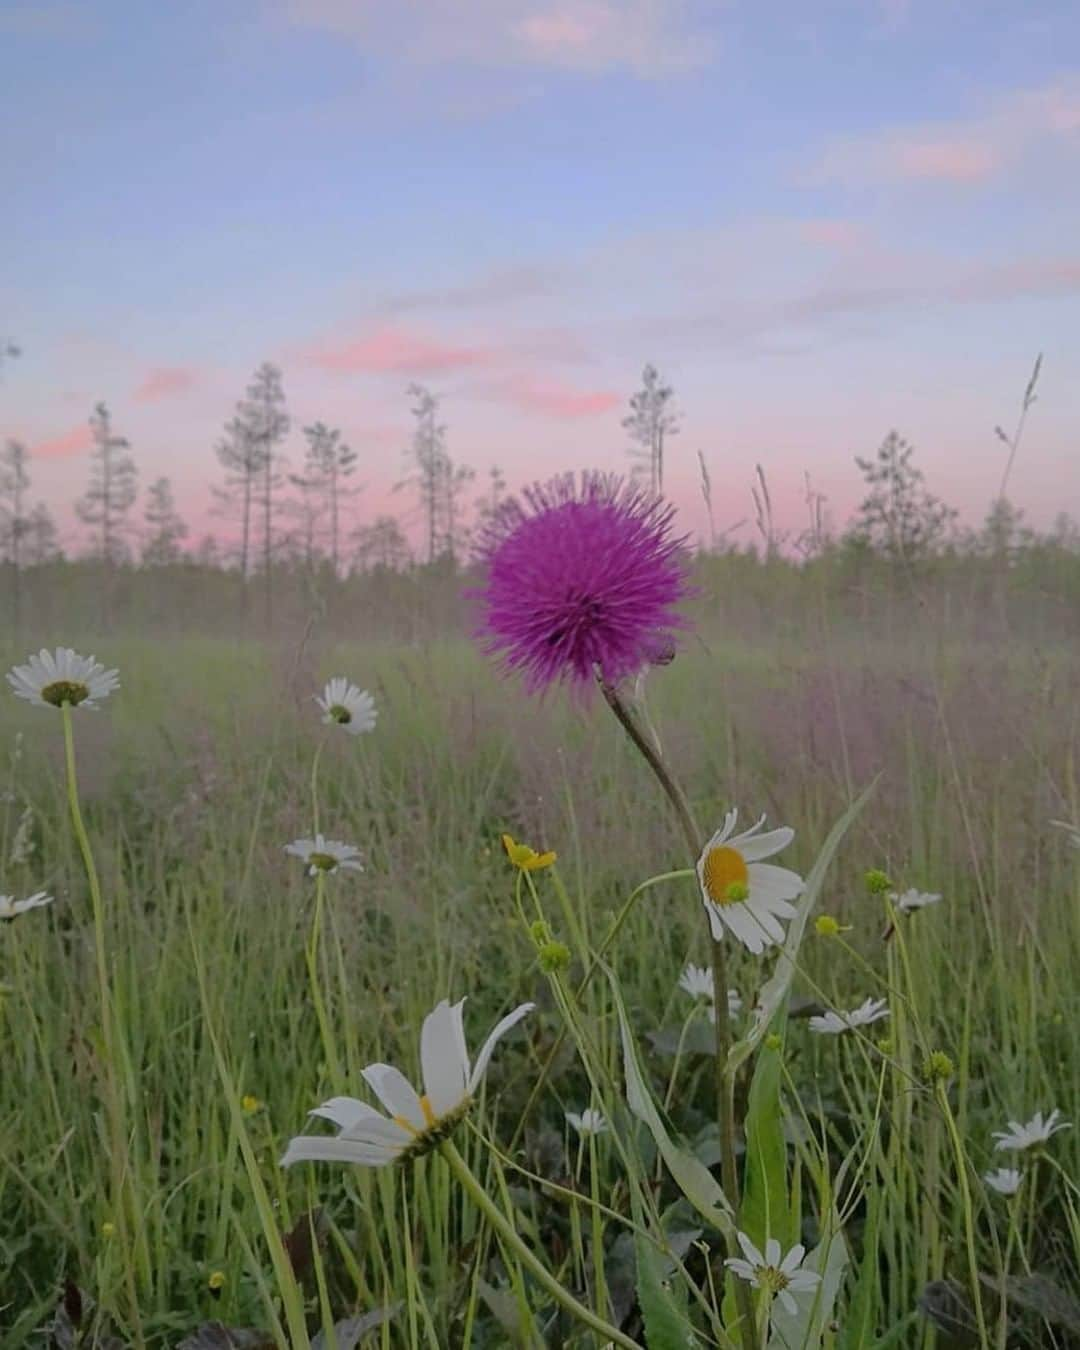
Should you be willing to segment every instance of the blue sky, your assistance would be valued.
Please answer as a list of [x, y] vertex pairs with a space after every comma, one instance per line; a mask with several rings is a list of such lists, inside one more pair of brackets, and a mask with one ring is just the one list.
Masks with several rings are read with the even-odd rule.
[[785, 522], [798, 526], [804, 472], [827, 494], [839, 522], [859, 496], [852, 455], [869, 452], [893, 425], [914, 442], [932, 486], [976, 519], [995, 490], [1002, 460], [992, 426], [1011, 422], [1036, 352], [1045, 351], [1045, 374], [1011, 494], [1039, 523], [1080, 494], [1080, 245], [1080, 11], [1073, 3], [1016, 5], [894, 0], [820, 4], [595, 0], [236, 0], [231, 4], [7, 3], [0, 11], [0, 158], [8, 187], [0, 278], [0, 330], [25, 348], [0, 387], [0, 434], [21, 436], [36, 450], [35, 483], [62, 515], [86, 479], [86, 416], [101, 397], [133, 444], [144, 478], [171, 473], [186, 512], [201, 521], [216, 470], [211, 446], [258, 361], [280, 362], [296, 426], [289, 451], [298, 462], [304, 422], [338, 422], [365, 465], [361, 516], [388, 508], [408, 434], [407, 383], [420, 379], [442, 396], [452, 453], [481, 472], [498, 461], [513, 481], [572, 466], [624, 466], [623, 405], [648, 359], [676, 384], [684, 430], [671, 446], [671, 488], [693, 530], [703, 526], [695, 474], [699, 448], [710, 462], [722, 524], [747, 515], [754, 464], [763, 463]]

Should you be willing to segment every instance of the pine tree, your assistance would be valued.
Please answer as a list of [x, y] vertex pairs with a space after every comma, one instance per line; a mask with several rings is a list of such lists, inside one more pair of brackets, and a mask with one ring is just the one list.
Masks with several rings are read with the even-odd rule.
[[234, 417], [226, 426], [224, 435], [215, 448], [218, 459], [225, 471], [226, 476], [224, 485], [214, 489], [218, 514], [236, 513], [240, 516], [241, 534], [239, 565], [242, 578], [247, 581], [251, 568], [252, 517], [256, 487], [263, 468], [263, 450], [252, 438], [250, 431], [240, 417]]
[[143, 542], [142, 561], [145, 566], [162, 566], [176, 563], [182, 556], [181, 543], [188, 535], [188, 527], [177, 513], [170, 481], [167, 477], [160, 477], [150, 485], [144, 515], [146, 531]]
[[855, 460], [870, 491], [860, 506], [849, 536], [853, 541], [876, 549], [894, 560], [912, 562], [932, 554], [947, 536], [957, 513], [925, 489], [923, 472], [912, 463], [914, 449], [896, 431], [890, 431], [873, 460], [856, 456]]
[[630, 398], [631, 413], [621, 421], [635, 443], [629, 454], [635, 461], [634, 476], [648, 477], [651, 493], [663, 495], [664, 479], [664, 453], [666, 439], [678, 432], [678, 417], [672, 405], [674, 391], [672, 387], [663, 383], [657, 369], [650, 363], [643, 369], [642, 388]]
[[92, 527], [96, 533], [95, 551], [110, 570], [127, 555], [126, 535], [129, 529], [129, 516], [137, 495], [137, 470], [133, 459], [128, 453], [129, 441], [113, 433], [111, 417], [105, 403], [99, 402], [90, 420], [94, 444], [92, 455], [93, 464], [90, 483], [84, 495], [76, 504], [76, 513], [83, 523]]
[[396, 517], [389, 515], [379, 515], [372, 524], [358, 527], [353, 533], [355, 565], [363, 572], [377, 567], [393, 570], [402, 570], [410, 560], [410, 553], [407, 542]]
[[308, 441], [303, 474], [290, 478], [306, 497], [310, 494], [312, 500], [303, 502], [305, 523], [314, 532], [320, 520], [325, 519], [328, 537], [328, 553], [333, 575], [338, 575], [340, 559], [341, 517], [344, 501], [360, 490], [347, 484], [347, 479], [355, 472], [357, 453], [341, 441], [341, 431], [318, 422], [302, 429]]
[[407, 457], [415, 467], [415, 473], [395, 486], [395, 491], [407, 486], [415, 488], [424, 524], [427, 562], [433, 563], [439, 555], [442, 539], [441, 529], [448, 459], [445, 449], [446, 428], [437, 422], [438, 400], [426, 387], [413, 383], [406, 392], [415, 400], [411, 411], [415, 421], [413, 439]]
[[280, 460], [276, 448], [288, 434], [290, 419], [286, 411], [281, 371], [273, 364], [265, 361], [256, 371], [243, 402], [238, 407], [237, 416], [243, 427], [246, 441], [258, 449], [261, 459], [258, 470], [257, 499], [261, 515], [262, 551], [265, 591], [265, 619], [268, 629], [272, 622], [272, 578], [276, 495], [281, 485]]
[[0, 457], [0, 554], [10, 566], [12, 579], [12, 620], [14, 628], [19, 629], [22, 605], [22, 572], [25, 565], [26, 538], [29, 528], [26, 499], [30, 481], [27, 465], [29, 456], [24, 444], [10, 439]]
[[38, 566], [52, 561], [61, 556], [56, 525], [48, 508], [44, 503], [39, 502], [30, 512], [27, 521], [24, 555], [27, 566]]

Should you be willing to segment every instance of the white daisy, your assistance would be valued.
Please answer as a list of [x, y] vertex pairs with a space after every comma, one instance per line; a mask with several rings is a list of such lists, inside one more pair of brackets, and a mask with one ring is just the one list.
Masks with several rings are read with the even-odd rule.
[[327, 839], [319, 832], [314, 839], [301, 838], [284, 847], [287, 854], [300, 858], [308, 867], [308, 875], [313, 876], [320, 871], [331, 875], [340, 868], [361, 871], [365, 870], [359, 860], [361, 853], [357, 847], [338, 841]]
[[579, 1115], [573, 1112], [565, 1112], [565, 1118], [579, 1136], [584, 1137], [591, 1135], [598, 1135], [607, 1131], [608, 1127], [606, 1120], [601, 1112], [592, 1108], [587, 1108]]
[[902, 893], [889, 892], [888, 897], [899, 912], [906, 913], [940, 902], [942, 898], [942, 894], [921, 892], [913, 887]]
[[21, 901], [17, 900], [12, 896], [0, 894], [0, 920], [10, 920], [27, 911], [52, 903], [54, 898], [43, 891], [36, 893]]
[[63, 703], [91, 708], [119, 687], [118, 670], [107, 670], [93, 657], [81, 657], [70, 648], [56, 648], [53, 653], [43, 648], [38, 654], [30, 657], [26, 665], [17, 666], [6, 676], [16, 695], [38, 706], [62, 707]]
[[379, 1166], [407, 1159], [429, 1150], [448, 1137], [465, 1114], [482, 1079], [497, 1041], [535, 1006], [532, 1002], [521, 1005], [497, 1023], [482, 1047], [474, 1067], [470, 1068], [462, 1020], [463, 1000], [451, 1006], [445, 999], [424, 1019], [421, 1035], [420, 1056], [425, 1092], [420, 1096], [399, 1070], [387, 1064], [371, 1064], [361, 1071], [364, 1079], [386, 1109], [386, 1116], [366, 1103], [349, 1097], [333, 1097], [309, 1114], [329, 1120], [339, 1128], [336, 1136], [298, 1136], [292, 1139], [280, 1163], [285, 1167], [299, 1161], [331, 1161]]
[[1038, 1144], [1047, 1142], [1054, 1133], [1071, 1127], [1071, 1123], [1063, 1120], [1059, 1120], [1060, 1111], [1055, 1108], [1045, 1120], [1040, 1110], [1025, 1124], [1010, 1120], [1007, 1130], [994, 1132], [992, 1137], [996, 1140], [995, 1149], [999, 1151], [1021, 1151]]
[[[712, 970], [689, 963], [679, 978], [679, 987], [694, 998], [707, 999], [711, 1005], [708, 1011], [709, 1020], [715, 1023], [715, 1009], [714, 1002], [715, 984]], [[742, 1009], [742, 999], [737, 989], [728, 989], [728, 1009], [730, 1018], [736, 1016]]]
[[760, 955], [768, 946], [784, 942], [784, 930], [779, 920], [795, 918], [796, 910], [790, 902], [800, 894], [805, 883], [794, 871], [759, 861], [783, 850], [792, 840], [795, 832], [786, 826], [758, 835], [765, 820], [764, 816], [749, 830], [732, 837], [737, 819], [737, 810], [727, 812], [724, 824], [707, 843], [697, 864], [699, 881], [714, 940], [722, 940], [726, 928], [753, 953]]
[[1000, 1194], [1007, 1196], [1013, 1196], [1019, 1188], [1022, 1180], [1022, 1174], [1016, 1169], [1001, 1168], [994, 1172], [988, 1172], [982, 1176], [987, 1185]]
[[812, 1292], [820, 1282], [821, 1276], [815, 1272], [798, 1269], [805, 1255], [805, 1246], [797, 1243], [781, 1261], [781, 1244], [774, 1238], [767, 1239], [764, 1257], [746, 1234], [740, 1231], [736, 1236], [746, 1258], [727, 1258], [724, 1264], [737, 1276], [779, 1298], [785, 1309], [792, 1314], [797, 1314], [798, 1310], [793, 1294]]
[[857, 1027], [867, 1025], [890, 1015], [886, 999], [873, 1000], [869, 998], [857, 1008], [848, 1012], [837, 1013], [829, 1010], [825, 1014], [811, 1017], [808, 1024], [811, 1031], [824, 1034], [840, 1034]]
[[340, 725], [350, 735], [359, 735], [372, 730], [376, 725], [377, 711], [373, 697], [365, 690], [361, 690], [344, 677], [336, 677], [327, 682], [322, 696], [315, 696], [315, 700], [323, 710], [323, 723]]

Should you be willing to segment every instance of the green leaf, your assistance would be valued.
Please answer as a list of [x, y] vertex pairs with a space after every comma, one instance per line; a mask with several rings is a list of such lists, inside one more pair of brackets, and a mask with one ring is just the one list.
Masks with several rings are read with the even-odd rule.
[[858, 1350], [870, 1344], [876, 1329], [875, 1313], [879, 1295], [879, 1247], [881, 1220], [881, 1189], [871, 1184], [867, 1189], [867, 1212], [862, 1241], [862, 1254], [859, 1264], [859, 1274], [855, 1291], [849, 1302], [841, 1344], [845, 1350]]
[[787, 1184], [787, 1151], [783, 1128], [780, 1092], [782, 1061], [781, 1052], [764, 1046], [758, 1056], [750, 1089], [744, 1127], [746, 1143], [744, 1190], [738, 1225], [762, 1251], [768, 1237], [775, 1237], [786, 1251], [796, 1243], [798, 1236], [798, 1223], [793, 1223]]
[[802, 1268], [818, 1272], [823, 1277], [814, 1294], [807, 1293], [796, 1296], [797, 1310], [795, 1315], [790, 1314], [779, 1301], [773, 1303], [771, 1311], [771, 1331], [767, 1350], [817, 1350], [822, 1344], [826, 1326], [832, 1318], [834, 1307], [849, 1260], [847, 1245], [834, 1211], [831, 1224], [823, 1240], [805, 1259]]
[[797, 957], [808, 919], [820, 893], [828, 867], [848, 830], [863, 808], [876, 786], [876, 778], [846, 811], [830, 832], [806, 880], [805, 887], [796, 905], [796, 917], [790, 921], [784, 943], [780, 949], [773, 974], [762, 989], [749, 1032], [731, 1048], [728, 1058], [728, 1072], [733, 1073], [747, 1059], [764, 1036], [788, 994], [795, 974]]
[[[640, 1233], [636, 1231], [634, 1239], [637, 1277], [637, 1297], [643, 1320], [646, 1344], [650, 1350], [700, 1350], [700, 1344], [689, 1322], [686, 1307], [685, 1289], [679, 1299], [674, 1291], [680, 1286], [666, 1284], [665, 1279], [670, 1271], [670, 1264], [659, 1250]], [[631, 1191], [633, 1219], [640, 1229], [644, 1219], [640, 1200], [635, 1189]]]
[[672, 1140], [648, 1089], [618, 984], [612, 971], [605, 963], [604, 969], [612, 989], [619, 1018], [627, 1101], [630, 1111], [647, 1126], [673, 1179], [697, 1211], [715, 1228], [728, 1233], [732, 1231], [732, 1211], [720, 1185], [706, 1167], [692, 1154], [678, 1147]]

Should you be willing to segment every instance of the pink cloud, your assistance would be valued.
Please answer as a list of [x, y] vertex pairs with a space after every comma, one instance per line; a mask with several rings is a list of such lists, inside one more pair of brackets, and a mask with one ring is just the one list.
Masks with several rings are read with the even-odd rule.
[[924, 141], [899, 142], [893, 149], [893, 163], [898, 177], [909, 179], [930, 179], [957, 183], [981, 181], [987, 178], [1001, 166], [1000, 156], [989, 146], [972, 141], [954, 140], [928, 140]]
[[310, 365], [327, 372], [351, 374], [360, 373], [388, 373], [426, 375], [486, 365], [493, 361], [495, 355], [486, 348], [448, 343], [397, 327], [385, 326], [364, 338], [335, 345], [326, 343], [308, 349], [303, 356]]
[[135, 390], [133, 397], [140, 402], [155, 402], [168, 397], [186, 392], [198, 382], [198, 374], [194, 369], [187, 367], [158, 367], [149, 370]]
[[32, 457], [42, 459], [53, 459], [64, 458], [79, 454], [89, 449], [93, 442], [91, 430], [89, 424], [81, 424], [52, 439], [40, 442], [31, 448]]
[[507, 400], [526, 412], [538, 413], [557, 418], [569, 420], [596, 416], [610, 411], [622, 402], [622, 395], [612, 390], [582, 390], [554, 381], [537, 380], [530, 377], [520, 377], [508, 382], [503, 391]]
[[799, 232], [807, 242], [835, 248], [850, 248], [862, 241], [864, 235], [863, 227], [857, 222], [843, 219], [823, 219], [806, 220], [799, 222]]

